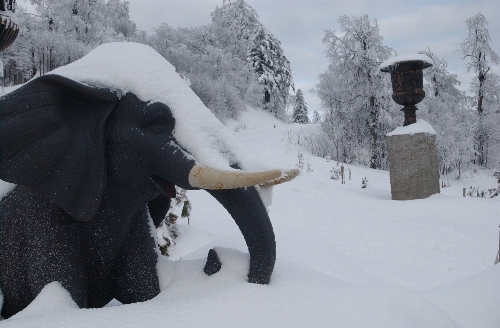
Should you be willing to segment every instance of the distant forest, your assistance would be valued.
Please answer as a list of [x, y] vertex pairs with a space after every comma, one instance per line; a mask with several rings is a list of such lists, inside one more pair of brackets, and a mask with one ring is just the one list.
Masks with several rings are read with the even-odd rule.
[[[257, 12], [243, 0], [224, 1], [211, 12], [212, 22], [204, 26], [188, 28], [173, 28], [164, 22], [149, 34], [137, 30], [135, 23], [130, 20], [128, 2], [119, 0], [30, 0], [36, 9], [36, 14], [28, 14], [20, 7], [16, 11], [21, 30], [17, 41], [0, 55], [5, 70], [4, 85], [14, 85], [24, 83], [32, 78], [79, 59], [99, 44], [116, 41], [133, 41], [149, 45], [167, 59], [189, 82], [192, 89], [220, 120], [237, 118], [246, 105], [262, 108], [281, 120], [305, 124], [303, 133], [288, 137], [290, 141], [308, 149], [315, 155], [382, 169], [388, 169], [385, 135], [402, 123], [401, 107], [391, 100], [392, 91], [389, 74], [379, 72], [379, 64], [396, 54], [394, 50], [384, 45], [376, 21], [365, 15], [357, 17], [340, 16], [339, 21], [340, 31], [326, 30], [323, 40], [329, 64], [324, 73], [320, 74], [316, 87], [311, 91], [321, 102], [321, 112], [308, 113], [302, 90], [295, 91], [290, 65], [278, 39], [260, 22]], [[491, 48], [487, 20], [479, 13], [465, 21], [463, 42], [455, 49], [461, 54], [469, 72], [473, 72], [476, 77], [471, 84], [469, 94], [459, 91], [457, 76], [448, 72], [446, 59], [437, 57], [430, 49], [422, 49], [421, 53], [429, 57], [435, 65], [423, 71], [426, 97], [418, 106], [418, 116], [431, 124], [437, 132], [438, 154], [442, 174], [454, 173], [458, 179], [463, 172], [479, 167], [500, 168], [500, 78], [490, 68], [500, 62], [500, 58]]]

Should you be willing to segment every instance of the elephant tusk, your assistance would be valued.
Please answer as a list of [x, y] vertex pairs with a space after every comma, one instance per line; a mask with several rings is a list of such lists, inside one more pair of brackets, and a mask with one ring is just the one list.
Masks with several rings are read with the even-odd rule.
[[293, 179], [298, 175], [300, 171], [298, 169], [295, 169], [285, 172], [285, 176], [280, 177], [276, 179], [259, 184], [260, 187], [268, 187], [284, 183], [289, 181]]
[[200, 165], [196, 164], [191, 170], [189, 174], [189, 182], [192, 187], [211, 190], [234, 189], [254, 186], [264, 184], [268, 182], [279, 180], [282, 174], [280, 170], [276, 170], [259, 172], [220, 171], [204, 167]]

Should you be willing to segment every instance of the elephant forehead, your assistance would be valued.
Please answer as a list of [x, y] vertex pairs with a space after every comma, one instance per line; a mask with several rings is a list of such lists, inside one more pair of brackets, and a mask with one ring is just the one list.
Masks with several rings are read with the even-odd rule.
[[117, 42], [100, 45], [84, 57], [68, 65], [56, 69], [50, 73], [62, 76], [84, 84], [99, 87], [106, 87], [120, 95], [133, 94], [141, 101], [145, 103], [151, 103], [158, 102], [166, 104], [170, 109], [176, 123], [174, 135], [179, 144], [194, 156], [198, 162], [216, 169], [230, 170], [231, 158], [236, 159], [242, 168], [250, 170], [262, 170], [270, 168], [251, 156], [234, 141], [234, 137], [201, 101], [176, 71], [172, 65], [153, 49], [145, 45], [129, 42]]

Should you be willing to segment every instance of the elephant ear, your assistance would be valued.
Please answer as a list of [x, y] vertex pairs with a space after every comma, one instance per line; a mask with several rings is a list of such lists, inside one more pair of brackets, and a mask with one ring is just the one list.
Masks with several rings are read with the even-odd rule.
[[118, 97], [107, 89], [93, 88], [57, 75], [47, 75], [36, 79], [0, 99], [0, 179], [10, 182], [26, 186], [40, 193], [75, 218], [82, 221], [89, 221], [95, 216], [101, 201], [106, 183], [105, 132], [107, 119], [118, 102]]

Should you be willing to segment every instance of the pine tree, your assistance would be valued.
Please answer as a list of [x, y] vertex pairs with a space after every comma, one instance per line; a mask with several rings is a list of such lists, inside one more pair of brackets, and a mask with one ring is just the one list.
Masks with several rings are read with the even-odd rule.
[[[474, 16], [467, 19], [466, 23], [468, 30], [468, 34], [461, 46], [459, 50], [464, 60], [468, 58], [467, 68], [467, 72], [473, 71], [476, 75], [477, 79], [472, 85], [472, 90], [476, 96], [477, 102], [476, 108], [479, 118], [477, 138], [478, 165], [487, 165], [488, 161], [487, 152], [491, 135], [495, 131], [489, 131], [487, 126], [491, 119], [487, 120], [484, 118], [487, 110], [488, 101], [494, 101], [494, 99], [488, 99], [487, 95], [498, 95], [499, 81], [498, 76], [491, 71], [491, 64], [499, 64], [500, 58], [492, 49], [490, 45], [491, 39], [487, 28], [488, 24], [484, 16], [480, 12]], [[495, 122], [499, 119], [498, 114], [493, 118]], [[493, 129], [499, 129], [496, 125]]]
[[304, 99], [304, 95], [301, 89], [298, 89], [296, 95], [295, 106], [293, 110], [292, 121], [294, 123], [298, 123], [303, 124], [310, 123], [310, 120], [309, 120], [307, 107]]
[[248, 53], [247, 60], [257, 74], [259, 82], [263, 86], [264, 96], [263, 102], [266, 109], [275, 114], [275, 117], [281, 118], [284, 117], [285, 107], [289, 97], [289, 89], [294, 87], [291, 71], [290, 64], [284, 54], [280, 41], [275, 38], [269, 31], [260, 25], [251, 42]]

